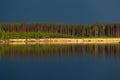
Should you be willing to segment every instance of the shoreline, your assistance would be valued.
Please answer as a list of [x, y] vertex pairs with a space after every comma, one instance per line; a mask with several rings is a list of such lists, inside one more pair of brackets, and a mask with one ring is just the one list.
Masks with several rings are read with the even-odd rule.
[[1, 44], [116, 44], [120, 43], [120, 38], [43, 38], [45, 39], [41, 38], [43, 39], [10, 39], [2, 40], [1, 38], [0, 43]]

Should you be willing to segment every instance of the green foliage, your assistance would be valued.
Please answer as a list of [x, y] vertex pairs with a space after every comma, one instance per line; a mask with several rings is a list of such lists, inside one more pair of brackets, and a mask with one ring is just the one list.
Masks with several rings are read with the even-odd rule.
[[76, 24], [63, 24], [47, 23], [0, 23], [0, 36], [1, 40], [3, 37], [4, 39], [11, 38], [58, 38], [75, 37], [120, 37], [120, 23], [104, 24], [92, 24], [88, 25]]
[[3, 39], [5, 35], [5, 32], [1, 30], [0, 31], [0, 39]]
[[18, 39], [19, 37], [19, 39], [32, 38], [37, 38], [35, 39], [40, 38], [67, 38], [71, 36], [69, 36], [64, 34], [56, 33], [48, 33], [34, 32], [27, 32], [29, 33], [23, 32], [18, 33], [14, 32], [9, 32], [5, 33], [7, 34], [7, 39]]

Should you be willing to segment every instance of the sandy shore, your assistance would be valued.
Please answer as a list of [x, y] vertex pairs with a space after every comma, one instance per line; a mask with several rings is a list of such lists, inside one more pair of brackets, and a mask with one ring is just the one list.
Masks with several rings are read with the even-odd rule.
[[116, 44], [114, 43], [120, 43], [120, 38], [83, 38], [79, 39], [71, 38], [48, 38], [44, 39], [14, 39], [0, 40], [0, 43], [3, 44], [114, 44], [112, 43]]

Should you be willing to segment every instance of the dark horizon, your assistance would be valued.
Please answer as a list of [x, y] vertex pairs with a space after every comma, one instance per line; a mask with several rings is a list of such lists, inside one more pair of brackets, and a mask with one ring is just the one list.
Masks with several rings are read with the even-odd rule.
[[113, 23], [120, 22], [120, 9], [119, 11], [120, 4], [119, 6], [120, 1], [118, 0], [1, 0], [0, 5], [0, 11], [1, 9], [0, 18], [0, 22], [37, 22], [54, 23], [58, 23], [75, 24], [87, 24], [104, 23]]

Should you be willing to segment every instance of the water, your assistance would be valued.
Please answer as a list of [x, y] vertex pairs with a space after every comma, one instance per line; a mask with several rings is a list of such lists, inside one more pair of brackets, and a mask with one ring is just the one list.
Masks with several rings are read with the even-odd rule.
[[119, 44], [115, 44], [101, 45], [102, 44], [96, 45], [93, 44], [89, 45], [75, 45], [69, 44], [71, 45], [0, 45], [0, 80], [120, 80], [120, 46]]

